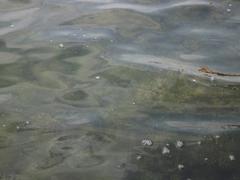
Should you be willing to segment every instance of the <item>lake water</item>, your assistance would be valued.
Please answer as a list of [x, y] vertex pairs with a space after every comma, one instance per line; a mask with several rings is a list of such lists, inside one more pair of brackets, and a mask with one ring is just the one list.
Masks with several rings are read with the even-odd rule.
[[222, 76], [200, 72], [199, 68], [207, 66], [214, 71], [231, 74], [240, 73], [240, 0], [234, 0], [157, 0], [0, 0], [0, 180], [206, 180], [240, 180], [240, 76]]

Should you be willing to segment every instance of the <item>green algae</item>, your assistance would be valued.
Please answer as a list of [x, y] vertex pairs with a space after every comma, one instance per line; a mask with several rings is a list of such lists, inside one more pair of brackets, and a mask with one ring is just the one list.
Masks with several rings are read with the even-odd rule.
[[[159, 130], [155, 125], [159, 122], [151, 121], [152, 109], [159, 113], [172, 112], [185, 112], [196, 113], [193, 108], [198, 108], [198, 112], [206, 113], [217, 112], [224, 113], [234, 109], [239, 114], [239, 84], [215, 81], [184, 75], [180, 73], [153, 72], [145, 69], [130, 67], [116, 66], [100, 58], [110, 43], [117, 47], [118, 35], [116, 35], [117, 42], [102, 41], [98, 44], [95, 40], [92, 44], [87, 42], [89, 47], [64, 43], [64, 48], [59, 48], [57, 44], [51, 42], [52, 47], [45, 41], [44, 47], [35, 47], [17, 48], [10, 48], [6, 45], [20, 46], [13, 43], [6, 43], [0, 40], [0, 51], [12, 53], [22, 57], [11, 64], [5, 64], [0, 67], [0, 86], [5, 91], [15, 92], [13, 100], [0, 105], [13, 115], [16, 108], [22, 109], [13, 117], [1, 118], [1, 123], [5, 123], [6, 127], [0, 129], [0, 154], [1, 160], [0, 171], [0, 179], [36, 180], [95, 179], [165, 179], [185, 179], [194, 177], [185, 176], [185, 171], [192, 171], [195, 175], [204, 171], [210, 174], [220, 171], [234, 174], [236, 169], [229, 170], [230, 166], [226, 165], [229, 161], [224, 151], [233, 153], [238, 157], [236, 149], [240, 148], [235, 146], [221, 150], [214, 158], [222, 157], [217, 164], [209, 158], [211, 173], [202, 165], [199, 159], [205, 158], [205, 153], [213, 154], [219, 147], [209, 145], [211, 150], [207, 150], [208, 142], [207, 138], [203, 143], [201, 151], [187, 144], [186, 149], [190, 149], [193, 162], [183, 161], [182, 157], [188, 158], [187, 153], [180, 154], [175, 147], [171, 145], [174, 156], [170, 163], [158, 159], [157, 153], [161, 154], [160, 147], [159, 150], [144, 148], [143, 162], [135, 162], [135, 154], [133, 166], [137, 168], [133, 172], [128, 163], [129, 155], [137, 149], [141, 138], [153, 137], [154, 145], [159, 143], [154, 140], [169, 138], [171, 143], [172, 134]], [[120, 34], [126, 41], [136, 40], [138, 36], [144, 44], [160, 41], [154, 35], [150, 35], [151, 41], [144, 33], [158, 33], [164, 29], [163, 23], [175, 25], [186, 22], [187, 17], [195, 16], [195, 20], [203, 19], [207, 21], [212, 9], [201, 5], [196, 8], [183, 7], [184, 12], [178, 12], [170, 11], [169, 16], [177, 16], [164, 19], [157, 14], [149, 15], [132, 11], [116, 9], [81, 15], [81, 17], [65, 23], [65, 25], [77, 25], [89, 28], [108, 28]], [[199, 49], [199, 42], [197, 37], [186, 37], [183, 41], [186, 51], [190, 53]], [[70, 8], [72, 1], [63, 6], [55, 6], [55, 0], [45, 4], [41, 8], [44, 12], [66, 8], [66, 16], [68, 16], [68, 7], [73, 12], [76, 7]], [[187, 165], [183, 175], [178, 172], [176, 165], [181, 160]], [[159, 3], [155, 0], [131, 0], [135, 2], [146, 4]], [[9, 34], [10, 39], [20, 39], [15, 35], [30, 35], [24, 31], [17, 34]], [[57, 18], [57, 11], [55, 15], [51, 17], [46, 21], [43, 16], [43, 23]], [[31, 118], [31, 125], [26, 126], [25, 120]], [[78, 125], [84, 118], [88, 119], [86, 124]], [[12, 0], [12, 2], [29, 2], [25, 0]], [[36, 24], [41, 25], [41, 21], [31, 24], [34, 29]], [[91, 118], [90, 114], [97, 114], [97, 118]], [[167, 116], [163, 118], [158, 116], [158, 121], [164, 120]], [[122, 178], [122, 172], [126, 170], [126, 176]], [[194, 153], [200, 153], [205, 152], [201, 157]], [[42, 30], [39, 25], [34, 31]], [[198, 163], [201, 171], [197, 172]], [[40, 115], [44, 111], [48, 115]], [[165, 164], [167, 164], [166, 169], [162, 169]], [[193, 169], [187, 169], [193, 164]], [[99, 126], [104, 128], [98, 131]], [[163, 174], [158, 174], [158, 169]], [[49, 27], [53, 27], [54, 21]], [[232, 140], [227, 138], [226, 142]], [[9, 87], [16, 84], [16, 87]], [[161, 11], [162, 15], [166, 11]], [[165, 44], [165, 40], [160, 43]], [[101, 79], [96, 79], [97, 75]], [[173, 34], [172, 38], [177, 37]], [[175, 51], [174, 47], [170, 50]], [[31, 42], [28, 46], [32, 46]]]
[[[61, 87], [61, 82], [54, 82], [50, 79], [54, 79], [51, 77], [46, 77], [49, 76], [55, 76], [51, 73], [56, 73], [73, 74], [77, 72], [81, 66], [81, 65], [74, 62], [67, 61], [68, 59], [75, 58], [80, 58], [90, 53], [88, 49], [82, 46], [71, 46], [62, 49], [56, 48], [51, 47], [47, 48], [38, 47], [18, 50], [18, 54], [22, 56], [17, 59], [15, 63], [7, 64], [0, 64], [0, 74], [2, 78], [0, 80], [0, 87], [5, 87], [13, 85], [22, 82], [26, 82], [26, 81], [37, 84], [47, 87], [57, 88]], [[43, 61], [38, 55], [40, 53], [50, 53]], [[6, 53], [10, 50], [15, 50], [12, 48], [7, 48], [3, 40], [2, 47], [7, 49]], [[36, 58], [32, 55], [37, 55]], [[45, 76], [43, 79], [42, 76]], [[3, 78], [6, 76], [7, 78]]]
[[191, 105], [200, 106], [227, 107], [238, 107], [240, 103], [240, 91], [238, 87], [238, 84], [226, 85], [225, 82], [211, 82], [210, 80], [193, 77], [189, 77], [189, 76], [177, 73], [169, 73], [166, 77], [162, 78], [156, 78], [151, 81], [146, 83], [146, 86], [144, 83], [139, 86], [136, 91], [136, 99], [141, 98], [141, 101], [145, 102], [153, 105], [151, 106], [156, 106], [160, 105], [164, 102], [177, 105], [186, 104]]
[[[160, 109], [163, 111], [169, 111], [182, 112], [189, 110], [194, 113], [198, 113], [202, 112], [208, 113], [215, 112], [223, 113], [227, 112], [232, 113], [239, 113], [240, 97], [240, 89], [238, 83], [234, 83], [216, 80], [212, 81], [206, 77], [206, 78], [197, 77], [191, 76], [176, 72], [152, 72], [152, 73], [139, 69], [120, 66], [114, 66], [116, 67], [108, 70], [101, 73], [101, 77], [105, 78], [110, 85], [125, 88], [129, 88], [129, 96], [133, 102], [128, 102], [127, 104], [134, 102], [142, 109], [145, 111], [151, 111]], [[127, 108], [124, 109], [128, 112]]]

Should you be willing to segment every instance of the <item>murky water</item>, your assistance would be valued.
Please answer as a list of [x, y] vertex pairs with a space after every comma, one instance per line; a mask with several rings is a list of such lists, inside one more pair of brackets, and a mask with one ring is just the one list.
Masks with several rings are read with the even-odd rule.
[[240, 141], [239, 137], [240, 93], [240, 76], [222, 76], [207, 74], [198, 71], [199, 67], [206, 66], [219, 72], [230, 73], [239, 73], [240, 69], [239, 53], [240, 49], [240, 2], [236, 0], [218, 0], [213, 1], [197, 0], [177, 1], [173, 0], [20, 0], [0, 0], [0, 179], [7, 180], [117, 180], [236, 180], [240, 179]]

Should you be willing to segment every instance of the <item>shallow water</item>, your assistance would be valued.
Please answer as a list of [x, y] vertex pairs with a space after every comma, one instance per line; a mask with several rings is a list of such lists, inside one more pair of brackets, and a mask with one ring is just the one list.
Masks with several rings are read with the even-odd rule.
[[[239, 126], [240, 104], [240, 77], [206, 75], [197, 70], [205, 65], [217, 71], [228, 73], [239, 73], [240, 13], [240, 2], [236, 0], [203, 1], [203, 0], [170, 1], [160, 0], [1, 0], [0, 7], [0, 180], [77, 180], [81, 179], [93, 180], [98, 179], [145, 180], [240, 180]], [[183, 147], [176, 148], [177, 139], [183, 141]], [[171, 151], [166, 154], [161, 153], [165, 146]], [[142, 143], [143, 139], [151, 140], [149, 146]]]

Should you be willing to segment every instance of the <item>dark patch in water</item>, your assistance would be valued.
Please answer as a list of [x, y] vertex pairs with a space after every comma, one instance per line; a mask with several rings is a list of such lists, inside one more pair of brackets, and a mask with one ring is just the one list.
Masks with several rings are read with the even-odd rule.
[[0, 50], [7, 48], [6, 47], [6, 42], [5, 41], [0, 39]]
[[79, 135], [65, 135], [67, 136], [62, 136], [57, 139], [59, 141], [64, 141], [68, 140], [77, 139], [79, 138]]
[[77, 90], [79, 91], [70, 92], [64, 95], [63, 98], [67, 100], [74, 101], [78, 101], [86, 99], [88, 96], [89, 95], [85, 92], [81, 90]]
[[64, 150], [72, 150], [74, 148], [67, 146], [65, 146], [60, 149]]
[[65, 157], [61, 154], [50, 153], [50, 156], [45, 159], [38, 165], [38, 169], [46, 169], [51, 168], [60, 164], [64, 161], [66, 157]]
[[1, 78], [0, 79], [0, 88], [3, 88], [11, 86], [15, 84], [16, 84], [16, 82], [9, 80]]
[[32, 1], [30, 0], [9, 0], [10, 2], [15, 3], [30, 3]]
[[55, 58], [59, 60], [62, 60], [68, 58], [84, 56], [90, 53], [90, 51], [86, 48], [82, 46], [73, 46], [75, 47], [71, 47], [61, 50], [63, 51], [59, 54], [61, 55], [56, 56]]
[[29, 54], [36, 54], [47, 53], [52, 52], [52, 49], [47, 48], [43, 47], [39, 47], [41, 48], [33, 48], [25, 50], [23, 50], [20, 54], [24, 55]]
[[[240, 171], [239, 173], [240, 163], [239, 143], [240, 138], [239, 133], [234, 133], [230, 134], [225, 134], [220, 137], [215, 137], [209, 136], [202, 140], [200, 145], [196, 143], [186, 142], [186, 145], [180, 149], [175, 147], [175, 142], [171, 143], [169, 147], [171, 153], [163, 155], [162, 152], [163, 145], [156, 148], [144, 148], [140, 154], [142, 155], [142, 159], [138, 160], [136, 159], [136, 155], [132, 158], [133, 163], [137, 166], [137, 170], [132, 170], [128, 169], [126, 172], [126, 176], [122, 179], [129, 180], [173, 180], [171, 179], [178, 180], [194, 179], [201, 180], [234, 180], [240, 178]], [[181, 170], [177, 169], [179, 164], [183, 164], [185, 167]], [[230, 155], [234, 155], [235, 160], [230, 160]]]

